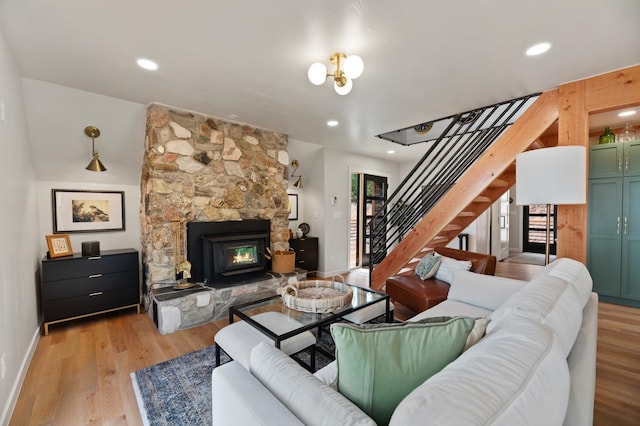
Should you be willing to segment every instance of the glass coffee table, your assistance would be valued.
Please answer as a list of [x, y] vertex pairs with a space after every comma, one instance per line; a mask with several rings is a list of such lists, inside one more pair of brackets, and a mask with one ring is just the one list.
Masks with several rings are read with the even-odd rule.
[[[230, 307], [229, 312], [229, 324], [233, 323], [236, 317], [241, 319], [267, 336], [274, 341], [275, 347], [280, 348], [283, 341], [316, 328], [320, 334], [323, 327], [341, 320], [347, 315], [378, 303], [384, 304], [385, 322], [393, 322], [389, 298], [387, 294], [365, 288], [349, 285], [352, 289], [353, 296], [350, 304], [332, 312], [324, 313], [313, 313], [300, 311], [289, 308], [283, 304], [279, 295]], [[260, 321], [260, 314], [267, 312], [274, 312], [295, 321], [300, 324], [293, 327], [287, 327], [284, 331]], [[316, 350], [333, 359], [333, 354], [329, 354], [317, 346]]]

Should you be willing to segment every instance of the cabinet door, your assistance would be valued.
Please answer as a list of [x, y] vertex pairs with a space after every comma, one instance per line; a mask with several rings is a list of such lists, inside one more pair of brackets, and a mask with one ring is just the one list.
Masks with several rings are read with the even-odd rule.
[[622, 168], [624, 144], [620, 143], [615, 143], [613, 144], [596, 145], [590, 147], [589, 166], [589, 178], [597, 178], [620, 177], [622, 176]]
[[593, 179], [589, 180], [588, 242], [587, 261], [588, 267], [593, 279], [594, 291], [603, 295], [619, 297], [621, 292], [620, 288], [621, 264], [621, 241], [622, 215], [622, 179]]
[[623, 191], [623, 215], [622, 240], [622, 297], [640, 301], [640, 177], [624, 178]]
[[624, 146], [623, 167], [625, 176], [640, 176], [640, 140], [636, 141], [626, 142], [625, 141]]

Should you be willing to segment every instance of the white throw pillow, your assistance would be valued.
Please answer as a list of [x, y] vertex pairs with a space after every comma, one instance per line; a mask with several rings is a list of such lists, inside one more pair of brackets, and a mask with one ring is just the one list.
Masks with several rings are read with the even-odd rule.
[[451, 258], [444, 256], [440, 256], [442, 260], [438, 269], [435, 275], [435, 278], [441, 281], [448, 283], [452, 281], [453, 272], [457, 270], [462, 270], [469, 271], [472, 265], [471, 261], [462, 261]]

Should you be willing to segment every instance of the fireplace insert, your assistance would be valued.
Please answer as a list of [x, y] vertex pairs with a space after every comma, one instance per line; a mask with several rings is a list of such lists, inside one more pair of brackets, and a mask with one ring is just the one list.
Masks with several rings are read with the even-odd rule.
[[268, 234], [251, 234], [249, 235], [236, 235], [228, 236], [206, 235], [202, 237], [204, 246], [203, 250], [204, 260], [204, 276], [212, 278], [213, 282], [224, 280], [224, 278], [254, 272], [264, 272], [266, 266], [265, 249], [265, 244]]
[[192, 222], [187, 224], [187, 240], [188, 260], [192, 263], [191, 276], [197, 282], [203, 282], [213, 287], [240, 282], [265, 276], [269, 266], [265, 257], [266, 248], [270, 246], [270, 222], [266, 220], [245, 220], [229, 222]]

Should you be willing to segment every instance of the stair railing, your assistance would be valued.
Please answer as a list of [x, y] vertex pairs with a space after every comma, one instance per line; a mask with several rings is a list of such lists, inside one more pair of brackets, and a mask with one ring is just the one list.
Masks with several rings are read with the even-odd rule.
[[[377, 136], [404, 145], [410, 145], [423, 142], [428, 144], [426, 152], [369, 222], [370, 252], [370, 277], [373, 270], [416, 224], [440, 199], [446, 192], [454, 186], [460, 177], [536, 99], [541, 94], [537, 93], [443, 118], [430, 123], [419, 125], [425, 136], [424, 140], [406, 142], [419, 126], [413, 126]], [[432, 136], [430, 132], [435, 129], [439, 129]]]

